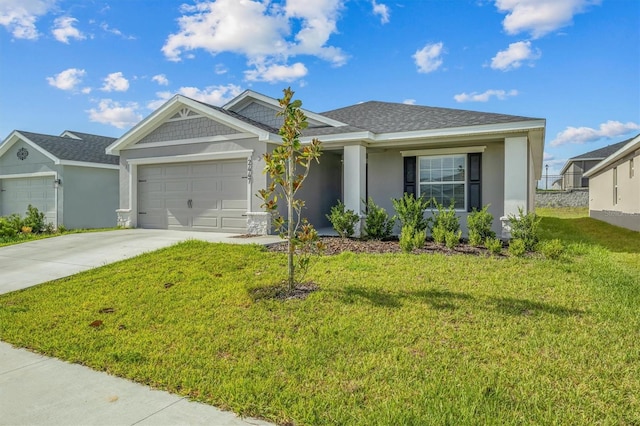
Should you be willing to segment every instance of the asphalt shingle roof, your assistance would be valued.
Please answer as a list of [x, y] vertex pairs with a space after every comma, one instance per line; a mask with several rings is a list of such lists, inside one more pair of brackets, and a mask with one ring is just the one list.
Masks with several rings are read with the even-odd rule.
[[414, 105], [374, 101], [370, 101], [322, 113], [323, 116], [348, 124], [353, 127], [378, 133], [383, 133], [451, 128], [481, 125], [509, 123], [523, 121], [536, 120], [534, 118], [492, 113]]
[[32, 142], [59, 159], [63, 160], [85, 162], [115, 165], [119, 164], [119, 157], [114, 155], [106, 155], [105, 148], [115, 141], [116, 138], [107, 137], [96, 135], [72, 131], [67, 131], [82, 139], [76, 139], [69, 137], [54, 136], [23, 131], [17, 131]]
[[574, 157], [570, 158], [570, 160], [592, 159], [603, 159], [609, 156], [617, 151], [623, 147], [633, 139], [639, 135], [637, 135], [624, 141], [606, 146], [602, 148], [587, 152]]

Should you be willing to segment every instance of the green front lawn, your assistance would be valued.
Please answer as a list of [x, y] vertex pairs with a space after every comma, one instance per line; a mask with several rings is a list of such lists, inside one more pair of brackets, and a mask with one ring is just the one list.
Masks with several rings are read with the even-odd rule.
[[305, 424], [639, 424], [640, 416], [640, 236], [584, 217], [553, 217], [547, 214], [542, 223], [545, 238], [561, 238], [568, 246], [568, 255], [560, 262], [535, 258], [492, 258], [457, 255], [357, 255], [349, 253], [319, 259], [308, 275], [321, 288], [304, 300], [254, 300], [255, 290], [275, 284], [285, 274], [285, 257], [256, 246], [234, 246], [193, 241], [12, 294], [0, 296], [0, 339], [11, 343], [180, 394], [248, 416], [258, 416], [280, 423]]

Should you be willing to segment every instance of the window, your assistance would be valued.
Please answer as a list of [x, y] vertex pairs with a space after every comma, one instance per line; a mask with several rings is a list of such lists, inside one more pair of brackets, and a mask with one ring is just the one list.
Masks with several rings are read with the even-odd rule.
[[419, 157], [419, 191], [418, 195], [429, 199], [434, 198], [438, 203], [448, 207], [453, 199], [455, 209], [461, 210], [465, 209], [466, 179], [466, 155], [448, 155], [446, 156], [431, 156]]
[[613, 205], [617, 205], [618, 194], [617, 171], [617, 167], [614, 167], [613, 170]]
[[634, 160], [632, 157], [629, 161], [629, 178], [633, 178], [635, 173], [634, 168]]

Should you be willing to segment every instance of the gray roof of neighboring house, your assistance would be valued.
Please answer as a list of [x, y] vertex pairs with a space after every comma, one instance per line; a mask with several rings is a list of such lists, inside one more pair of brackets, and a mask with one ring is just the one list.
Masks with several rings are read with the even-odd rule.
[[105, 153], [105, 148], [115, 141], [116, 138], [102, 136], [72, 131], [66, 131], [81, 139], [76, 139], [69, 137], [54, 136], [23, 131], [17, 131], [32, 142], [59, 159], [63, 160], [94, 163], [115, 165], [119, 164], [119, 157], [114, 155], [109, 155]]
[[569, 161], [575, 160], [590, 159], [599, 159], [601, 160], [609, 156], [619, 150], [637, 136], [635, 136], [624, 141], [606, 146], [571, 158], [570, 157]]
[[370, 101], [322, 113], [321, 115], [347, 124], [357, 129], [370, 131], [376, 133], [386, 133], [449, 128], [509, 123], [524, 121], [537, 120], [534, 118], [492, 113], [444, 108], [375, 101]]

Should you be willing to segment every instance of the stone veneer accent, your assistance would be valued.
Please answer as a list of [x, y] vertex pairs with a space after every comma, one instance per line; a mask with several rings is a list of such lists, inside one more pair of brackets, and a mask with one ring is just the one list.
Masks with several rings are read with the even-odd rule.
[[536, 207], [587, 207], [589, 204], [589, 190], [588, 189], [576, 189], [564, 191], [552, 191], [536, 192], [535, 199], [535, 203]]
[[181, 140], [202, 137], [234, 134], [241, 133], [232, 128], [205, 117], [198, 117], [166, 122], [159, 127], [154, 131], [137, 143], [142, 144], [175, 140]]
[[131, 215], [131, 209], [118, 209], [117, 211], [116, 209], [117, 217], [117, 227], [122, 228], [131, 228], [132, 226]]
[[251, 235], [267, 235], [270, 233], [271, 225], [271, 217], [270, 213], [264, 212], [246, 212], [247, 220], [247, 233]]

